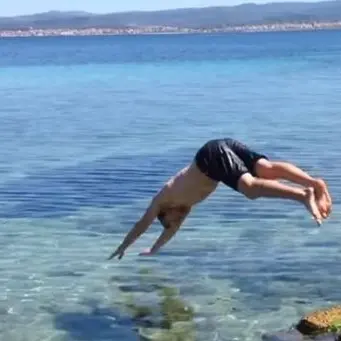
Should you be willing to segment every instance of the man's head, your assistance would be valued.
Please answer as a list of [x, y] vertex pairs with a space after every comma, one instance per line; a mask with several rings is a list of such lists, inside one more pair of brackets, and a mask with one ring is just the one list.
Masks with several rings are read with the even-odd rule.
[[179, 206], [175, 207], [165, 208], [160, 211], [157, 217], [165, 229], [169, 228], [174, 225], [180, 225], [185, 218], [188, 213], [189, 213], [190, 210], [191, 209], [185, 206]]

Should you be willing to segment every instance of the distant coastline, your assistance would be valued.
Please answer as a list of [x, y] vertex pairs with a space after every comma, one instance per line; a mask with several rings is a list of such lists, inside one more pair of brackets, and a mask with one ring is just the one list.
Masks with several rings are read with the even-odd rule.
[[119, 12], [97, 14], [83, 11], [54, 11], [9, 17], [0, 17], [0, 37], [80, 36], [129, 35], [164, 34], [190, 34], [252, 32], [297, 31], [333, 30], [341, 29], [341, 0], [321, 0], [309, 2], [271, 2], [263, 4], [248, 3], [231, 6], [213, 6], [198, 8], [183, 8], [163, 10]]
[[336, 30], [341, 29], [341, 21], [337, 21], [335, 22], [319, 22], [297, 23], [280, 23], [248, 25], [240, 25], [211, 28], [190, 28], [166, 26], [127, 27], [121, 28], [45, 28], [41, 29], [37, 28], [17, 29], [0, 29], [0, 38], [13, 37], [37, 37], [60, 36], [98, 36], [121, 35], [136, 35], [159, 34], [190, 34], [225, 33], [248, 32], [264, 32], [297, 31], [331, 30]]

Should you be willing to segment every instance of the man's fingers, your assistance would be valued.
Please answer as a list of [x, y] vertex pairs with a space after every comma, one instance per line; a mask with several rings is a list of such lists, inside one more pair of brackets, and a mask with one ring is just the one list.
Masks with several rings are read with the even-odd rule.
[[117, 255], [117, 251], [113, 252], [108, 258], [108, 260], [110, 260], [116, 256]]
[[111, 254], [108, 258], [108, 260], [110, 260], [117, 256], [118, 254], [118, 259], [121, 259], [124, 255], [123, 251], [122, 253], [120, 253], [116, 251], [115, 252]]

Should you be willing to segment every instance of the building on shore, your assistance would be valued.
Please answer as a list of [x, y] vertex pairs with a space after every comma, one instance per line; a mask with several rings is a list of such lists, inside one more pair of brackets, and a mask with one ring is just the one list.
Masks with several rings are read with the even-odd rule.
[[328, 30], [341, 29], [341, 21], [335, 22], [317, 22], [295, 23], [279, 23], [252, 25], [229, 26], [206, 28], [188, 28], [182, 27], [160, 26], [133, 27], [113, 28], [83, 28], [79, 29], [71, 28], [67, 28], [63, 29], [59, 28], [49, 28], [39, 29], [30, 27], [25, 29], [16, 29], [0, 30], [0, 37], [29, 37], [64, 36], [93, 36], [116, 35], [130, 35], [153, 34], [183, 34], [206, 33], [217, 33], [240, 32], [263, 32], [286, 31]]

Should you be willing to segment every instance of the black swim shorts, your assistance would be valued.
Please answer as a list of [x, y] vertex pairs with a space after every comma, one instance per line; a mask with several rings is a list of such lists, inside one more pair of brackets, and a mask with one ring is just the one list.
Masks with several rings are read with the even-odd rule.
[[242, 143], [231, 138], [225, 138], [223, 139], [217, 139], [211, 140], [204, 144], [198, 151], [195, 157], [196, 164], [201, 171], [210, 178], [216, 181], [221, 182], [235, 190], [238, 191], [238, 182], [240, 177], [245, 173], [249, 173], [255, 176], [255, 165], [258, 160], [262, 158], [269, 159], [264, 155], [260, 154], [252, 150]]

